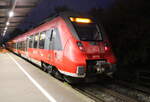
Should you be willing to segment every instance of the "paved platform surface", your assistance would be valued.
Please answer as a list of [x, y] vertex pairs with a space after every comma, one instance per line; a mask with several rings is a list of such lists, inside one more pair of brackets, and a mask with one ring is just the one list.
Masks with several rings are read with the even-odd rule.
[[59, 81], [46, 73], [42, 71], [38, 68], [30, 63], [19, 57], [11, 53], [7, 52], [3, 53], [0, 53], [0, 102], [94, 102], [93, 100], [81, 94], [67, 85]]

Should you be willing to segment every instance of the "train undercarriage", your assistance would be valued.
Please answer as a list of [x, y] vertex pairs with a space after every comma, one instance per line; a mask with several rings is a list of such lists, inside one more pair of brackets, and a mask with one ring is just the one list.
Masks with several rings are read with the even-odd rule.
[[58, 69], [54, 66], [47, 64], [43, 62], [42, 63], [41, 65], [43, 70], [44, 71], [51, 75], [60, 80], [65, 81], [69, 83], [75, 84], [76, 83], [90, 82], [94, 82], [99, 80], [102, 77], [113, 77], [113, 74], [116, 70], [116, 65], [112, 65], [112, 64], [105, 62], [107, 61], [101, 60], [88, 60], [87, 63], [87, 68], [85, 74], [86, 76], [81, 78], [79, 77], [74, 77], [62, 74], [63, 73], [60, 73]]

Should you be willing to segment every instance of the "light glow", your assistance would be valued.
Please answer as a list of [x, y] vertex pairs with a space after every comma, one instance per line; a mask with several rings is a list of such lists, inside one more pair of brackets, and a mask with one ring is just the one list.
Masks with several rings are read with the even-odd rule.
[[5, 27], [5, 30], [7, 30], [7, 27]]
[[9, 12], [9, 17], [13, 17], [14, 16], [14, 12], [12, 11]]
[[91, 19], [85, 18], [76, 18], [75, 21], [81, 23], [91, 23]]
[[35, 37], [35, 41], [38, 41], [38, 37], [39, 38], [37, 34]]
[[7, 27], [5, 27], [5, 30], [7, 30]]
[[70, 20], [73, 22], [76, 20], [72, 17], [70, 17]]
[[3, 35], [7, 34], [6, 33], [6, 30], [4, 30]]
[[46, 35], [44, 33], [40, 35], [40, 40], [45, 39]]
[[91, 19], [87, 18], [76, 18], [70, 17], [70, 19], [72, 22], [83, 23], [92, 23]]
[[106, 52], [108, 49], [108, 47], [106, 46], [104, 48]]
[[6, 23], [7, 27], [10, 23], [8, 22]]

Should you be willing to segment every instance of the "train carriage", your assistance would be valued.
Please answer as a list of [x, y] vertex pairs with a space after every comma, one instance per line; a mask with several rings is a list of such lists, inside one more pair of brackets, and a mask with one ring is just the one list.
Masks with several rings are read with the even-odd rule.
[[75, 81], [80, 79], [83, 80], [88, 77], [88, 78], [92, 77], [96, 77], [100, 75], [106, 75], [111, 74], [115, 71], [116, 59], [116, 58], [113, 53], [108, 40], [105, 33], [101, 27], [92, 20], [92, 18], [76, 13], [63, 13], [59, 15], [54, 17], [49, 20], [45, 21], [44, 23], [25, 33], [13, 39], [9, 42], [8, 43], [10, 49], [16, 53], [28, 59], [41, 66], [42, 66], [43, 70], [48, 72], [48, 73], [60, 78], [64, 78], [66, 80], [70, 82]]

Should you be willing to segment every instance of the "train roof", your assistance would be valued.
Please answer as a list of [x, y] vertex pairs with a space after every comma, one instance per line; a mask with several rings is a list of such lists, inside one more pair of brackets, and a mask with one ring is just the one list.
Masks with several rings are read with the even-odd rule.
[[[30, 29], [26, 32], [24, 33], [27, 33], [40, 26], [41, 25], [54, 19], [54, 18], [61, 17], [65, 19], [68, 19], [70, 17], [86, 17], [90, 18], [88, 17], [92, 18], [92, 17], [86, 14], [81, 13], [77, 12], [62, 12], [58, 14], [53, 14], [49, 17], [47, 18], [43, 21], [38, 24]], [[13, 40], [14, 40], [19, 37], [22, 36], [23, 38], [26, 36], [22, 35], [18, 35], [18, 36], [12, 39]]]
[[86, 14], [81, 13], [77, 12], [62, 12], [53, 14], [49, 17], [48, 17], [44, 20], [38, 24], [34, 27], [32, 28], [34, 28], [46, 22], [50, 21], [55, 18], [59, 16], [65, 19], [69, 17], [88, 17], [92, 18], [92, 17]]

